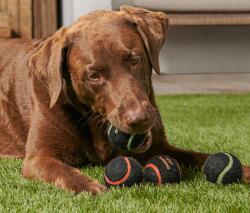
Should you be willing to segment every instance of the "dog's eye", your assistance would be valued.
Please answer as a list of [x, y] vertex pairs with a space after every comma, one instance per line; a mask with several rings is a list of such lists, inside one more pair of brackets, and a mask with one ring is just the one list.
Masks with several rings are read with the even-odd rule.
[[101, 76], [99, 72], [97, 71], [93, 71], [91, 72], [90, 72], [88, 76], [90, 79], [97, 80], [101, 78]]
[[130, 62], [131, 60], [131, 65], [134, 66], [139, 65], [137, 64], [141, 63], [142, 59], [141, 61], [141, 57], [136, 56], [132, 56]]

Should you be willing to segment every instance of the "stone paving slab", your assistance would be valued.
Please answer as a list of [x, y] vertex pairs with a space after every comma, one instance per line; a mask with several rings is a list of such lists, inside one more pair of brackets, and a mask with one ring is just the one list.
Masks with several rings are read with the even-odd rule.
[[159, 76], [155, 74], [153, 76], [153, 84], [156, 94], [183, 94], [188, 93], [186, 94], [205, 93], [245, 93], [250, 92], [250, 73], [226, 73], [221, 74], [163, 74]]

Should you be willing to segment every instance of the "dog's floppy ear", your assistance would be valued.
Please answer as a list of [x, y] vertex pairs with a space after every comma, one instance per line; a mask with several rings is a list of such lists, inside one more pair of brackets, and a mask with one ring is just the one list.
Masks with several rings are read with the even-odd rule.
[[62, 68], [63, 50], [66, 46], [66, 33], [67, 29], [63, 27], [55, 33], [42, 41], [34, 50], [33, 55], [32, 54], [29, 61], [29, 65], [34, 68], [36, 72], [43, 76], [47, 79], [47, 83], [50, 100], [50, 109], [54, 106], [59, 96], [62, 89]]
[[168, 26], [168, 20], [166, 14], [165, 14], [161, 12], [153, 12], [143, 8], [126, 6], [122, 6], [120, 9], [121, 11], [125, 11], [132, 19], [136, 25], [139, 32], [147, 50], [148, 54], [149, 57], [153, 68], [157, 74], [160, 74], [159, 55], [161, 49], [164, 43]]

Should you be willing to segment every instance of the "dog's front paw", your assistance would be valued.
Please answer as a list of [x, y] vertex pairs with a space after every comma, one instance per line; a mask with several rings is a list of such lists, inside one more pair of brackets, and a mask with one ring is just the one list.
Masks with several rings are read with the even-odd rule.
[[72, 184], [70, 187], [76, 194], [83, 192], [88, 192], [92, 194], [92, 195], [96, 195], [102, 192], [106, 189], [106, 187], [97, 181], [89, 178], [83, 177], [85, 178], [83, 178], [77, 182], [73, 183]]
[[242, 167], [243, 171], [243, 181], [246, 183], [250, 184], [250, 166], [243, 165]]
[[100, 193], [106, 189], [106, 187], [97, 181], [86, 176], [80, 175], [74, 175], [76, 176], [67, 177], [69, 178], [65, 179], [58, 178], [54, 185], [57, 185], [59, 187], [75, 193], [76, 194], [78, 194], [82, 192], [88, 192], [92, 194], [92, 195], [96, 195]]
[[94, 180], [88, 184], [87, 185], [86, 189], [84, 190], [90, 192], [91, 194], [96, 195], [104, 191], [105, 189], [106, 191], [106, 187], [102, 184], [95, 180]]

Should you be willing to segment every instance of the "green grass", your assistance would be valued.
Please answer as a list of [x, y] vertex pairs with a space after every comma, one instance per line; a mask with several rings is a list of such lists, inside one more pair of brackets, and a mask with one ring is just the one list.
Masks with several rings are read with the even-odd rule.
[[[0, 212], [214, 212], [250, 212], [250, 186], [243, 184], [237, 184], [226, 186], [211, 184], [205, 181], [203, 175], [190, 169], [186, 169], [187, 177], [179, 184], [167, 186], [157, 187], [146, 185], [139, 187], [117, 189], [113, 189], [98, 196], [93, 197], [85, 193], [75, 196], [48, 184], [29, 181], [21, 177], [21, 171], [22, 161], [18, 160], [8, 160], [4, 159], [0, 161]], [[158, 103], [168, 135], [169, 142], [181, 147], [206, 152], [211, 152], [226, 151], [237, 155], [243, 163], [250, 165], [250, 94], [245, 94], [241, 95], [188, 95], [162, 96], [157, 98]], [[91, 176], [96, 178], [103, 183], [102, 176], [103, 169], [99, 167], [89, 167], [82, 170]]]

